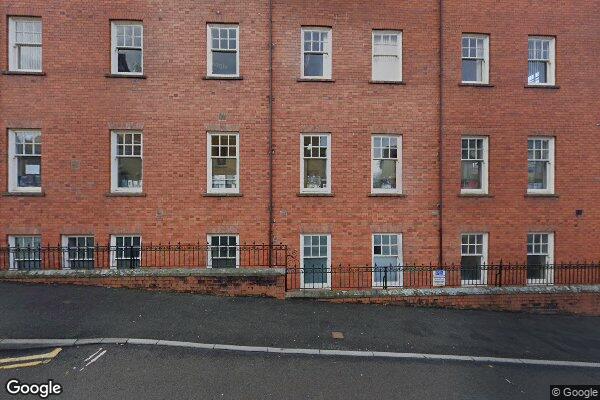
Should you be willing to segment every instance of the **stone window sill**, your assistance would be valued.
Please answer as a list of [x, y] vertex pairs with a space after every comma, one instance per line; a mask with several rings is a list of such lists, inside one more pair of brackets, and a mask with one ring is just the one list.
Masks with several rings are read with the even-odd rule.
[[125, 192], [108, 192], [110, 193], [106, 193], [106, 197], [146, 197], [147, 195], [146, 193], [142, 192], [129, 192], [131, 193]]
[[471, 198], [469, 197], [476, 198], [493, 198], [494, 196], [488, 193], [460, 193], [459, 192], [458, 197]]
[[297, 82], [313, 82], [330, 83], [334, 83], [335, 81], [334, 79], [324, 78], [313, 78], [315, 79], [307, 78], [299, 78], [298, 77]]
[[403, 198], [407, 197], [406, 194], [400, 193], [370, 193], [366, 196], [369, 197], [390, 197]]
[[469, 83], [461, 82], [460, 84], [459, 82], [459, 86], [466, 87], [475, 87], [492, 88], [496, 86], [488, 83]]
[[243, 197], [243, 194], [239, 193], [203, 193], [203, 197]]
[[297, 194], [298, 197], [334, 197], [334, 194], [332, 193], [302, 193], [302, 192]]
[[2, 71], [3, 76], [4, 75], [12, 75], [31, 76], [46, 76], [46, 72], [42, 71]]
[[560, 89], [560, 86], [554, 85], [525, 85], [524, 88], [529, 89]]
[[2, 193], [2, 196], [9, 197], [45, 197], [45, 192], [41, 191], [43, 192], [6, 192]]
[[376, 80], [372, 80], [368, 82], [371, 84], [375, 84], [392, 85], [406, 85], [406, 82], [404, 81], [384, 81]]
[[208, 76], [208, 75], [203, 77], [203, 80], [242, 80], [244, 79], [243, 76]]
[[559, 198], [559, 195], [554, 193], [525, 193], [525, 197], [528, 198]]
[[116, 74], [108, 73], [110, 74], [105, 74], [105, 77], [108, 78], [128, 79], [147, 79], [147, 76], [145, 75], [130, 75], [120, 74]]

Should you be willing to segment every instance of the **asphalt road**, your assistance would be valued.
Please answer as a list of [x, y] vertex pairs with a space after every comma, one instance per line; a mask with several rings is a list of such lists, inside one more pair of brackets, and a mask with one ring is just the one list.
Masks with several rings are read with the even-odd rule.
[[[406, 352], [600, 362], [600, 318], [416, 308], [407, 308], [396, 306], [329, 304], [306, 300], [284, 301], [250, 298], [222, 298], [187, 294], [157, 293], [123, 289], [63, 286], [25, 285], [0, 283], [2, 298], [0, 305], [0, 338], [76, 338], [123, 337], [258, 346]], [[335, 340], [330, 336], [333, 331], [343, 332], [344, 340]]]
[[[209, 352], [204, 350], [124, 345], [65, 348], [50, 364], [40, 367], [0, 372], [0, 398], [8, 398], [4, 386], [9, 379], [16, 378], [24, 382], [46, 382], [49, 378], [61, 384], [64, 392], [53, 399], [132, 399], [200, 399], [204, 400], [219, 399], [345, 399], [378, 399], [509, 400], [549, 400], [550, 384], [600, 384], [600, 369], [565, 368], [511, 365], [493, 365], [457, 362], [433, 362], [425, 361], [278, 355], [223, 352]], [[88, 367], [86, 360], [101, 348], [107, 352]]]

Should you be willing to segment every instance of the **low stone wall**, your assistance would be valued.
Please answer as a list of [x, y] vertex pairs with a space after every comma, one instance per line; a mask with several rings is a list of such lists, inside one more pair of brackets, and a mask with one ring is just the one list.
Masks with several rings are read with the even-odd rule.
[[0, 271], [0, 281], [34, 284], [64, 284], [121, 288], [128, 288], [163, 291], [197, 293], [224, 296], [239, 296], [270, 297], [283, 299], [285, 295], [285, 269], [236, 269], [228, 270], [206, 269], [137, 269], [133, 270], [94, 270], [84, 271], [52, 270], [30, 271]]
[[548, 287], [504, 287], [500, 288], [492, 287], [416, 289], [368, 290], [331, 291], [325, 290], [288, 292], [285, 298], [311, 298], [329, 302], [338, 303], [384, 304], [409, 306], [508, 311], [550, 314], [571, 314], [591, 316], [600, 316], [600, 286], [550, 286]]

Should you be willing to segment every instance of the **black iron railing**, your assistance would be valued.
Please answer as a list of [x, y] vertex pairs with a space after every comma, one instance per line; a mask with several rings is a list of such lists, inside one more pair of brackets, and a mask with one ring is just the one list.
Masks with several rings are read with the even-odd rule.
[[99, 245], [78, 247], [58, 246], [18, 247], [0, 247], [0, 270], [47, 270], [58, 269], [161, 268], [264, 268], [269, 267], [286, 268], [289, 257], [287, 245], [245, 244], [239, 245], [215, 246], [208, 244], [151, 244], [138, 246], [103, 246]]
[[333, 266], [326, 268], [287, 268], [286, 285], [287, 290], [322, 289], [342, 290], [355, 289], [425, 288], [442, 287], [491, 287], [541, 285], [600, 285], [600, 263], [566, 263], [545, 265], [507, 264], [501, 263], [476, 267], [462, 267], [458, 265], [447, 265], [442, 267], [431, 265], [411, 265], [384, 267], [360, 266]]

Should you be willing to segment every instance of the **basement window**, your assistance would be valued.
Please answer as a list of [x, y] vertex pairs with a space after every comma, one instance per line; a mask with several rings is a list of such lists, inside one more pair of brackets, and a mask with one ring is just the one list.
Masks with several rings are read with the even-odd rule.
[[141, 264], [141, 236], [135, 235], [111, 235], [111, 267], [119, 269], [128, 269], [139, 268]]
[[463, 286], [476, 285], [483, 285], [487, 283], [487, 271], [486, 269], [488, 253], [488, 237], [487, 233], [467, 233], [461, 235], [461, 283]]
[[63, 265], [64, 269], [94, 269], [94, 256], [95, 242], [93, 236], [62, 236]]
[[207, 27], [207, 60], [207, 75], [213, 77], [239, 77], [239, 25], [233, 25], [209, 24]]
[[301, 288], [331, 288], [331, 236], [327, 234], [309, 234], [300, 236], [302, 253], [301, 262]]
[[554, 233], [530, 233], [527, 237], [527, 276], [528, 284], [548, 284], [553, 283], [554, 269], [553, 271]]
[[143, 26], [141, 22], [129, 21], [113, 21], [111, 25], [112, 35], [112, 43], [111, 72], [114, 74], [129, 75], [143, 75]]
[[239, 235], [208, 235], [207, 239], [209, 244], [208, 255], [208, 268], [239, 268]]
[[111, 193], [138, 193], [142, 192], [143, 162], [143, 153], [142, 132], [136, 131], [112, 131], [112, 138]]
[[9, 168], [8, 190], [12, 193], [40, 193], [42, 180], [41, 167], [42, 154], [41, 131], [37, 130], [9, 130], [9, 144], [8, 148]]
[[402, 278], [402, 236], [399, 234], [374, 234], [373, 237], [373, 275], [373, 287], [397, 287], [401, 286]]
[[19, 72], [42, 72], [42, 18], [20, 17], [9, 17], [9, 70]]
[[41, 236], [8, 236], [10, 255], [10, 264], [9, 269], [14, 270], [37, 270], [41, 269]]

